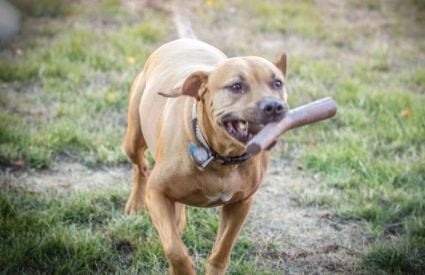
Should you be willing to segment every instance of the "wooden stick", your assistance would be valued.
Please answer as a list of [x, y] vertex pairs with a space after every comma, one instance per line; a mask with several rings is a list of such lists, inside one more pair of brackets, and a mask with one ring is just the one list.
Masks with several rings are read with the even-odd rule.
[[268, 124], [248, 142], [247, 147], [247, 153], [254, 155], [268, 148], [277, 141], [278, 137], [287, 131], [291, 129], [323, 120], [333, 117], [336, 114], [337, 106], [334, 100], [328, 97], [298, 107], [290, 111], [281, 122], [273, 122]]

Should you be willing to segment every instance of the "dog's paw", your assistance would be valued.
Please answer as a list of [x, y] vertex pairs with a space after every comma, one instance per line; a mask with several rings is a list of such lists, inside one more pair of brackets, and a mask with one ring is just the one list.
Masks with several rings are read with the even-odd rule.
[[145, 206], [145, 204], [142, 200], [129, 198], [126, 204], [125, 208], [124, 213], [128, 215], [132, 215], [140, 213], [144, 210]]

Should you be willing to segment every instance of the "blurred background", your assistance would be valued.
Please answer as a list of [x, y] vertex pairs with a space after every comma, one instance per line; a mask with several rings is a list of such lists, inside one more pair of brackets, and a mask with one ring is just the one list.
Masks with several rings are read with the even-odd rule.
[[[179, 1], [182, 15], [190, 21], [198, 38], [219, 48], [229, 56], [258, 55], [274, 61], [283, 50], [288, 54], [287, 86], [290, 106], [297, 106], [325, 96], [332, 96], [339, 104], [337, 118], [286, 133], [275, 149], [270, 173], [257, 195], [255, 205], [232, 256], [229, 274], [372, 273], [402, 273], [419, 274], [425, 271], [425, 2], [420, 0], [270, 0], [266, 1], [242, 0]], [[62, 0], [1, 0], [0, 8], [0, 271], [6, 273], [113, 273], [118, 272], [152, 274], [165, 273], [167, 266], [160, 244], [147, 215], [122, 216], [123, 207], [129, 188], [130, 166], [122, 152], [121, 144], [126, 125], [126, 112], [129, 89], [149, 54], [158, 46], [178, 37], [172, 18], [174, 1], [132, 0]], [[184, 237], [201, 273], [214, 240], [218, 210], [189, 209], [190, 222]]]

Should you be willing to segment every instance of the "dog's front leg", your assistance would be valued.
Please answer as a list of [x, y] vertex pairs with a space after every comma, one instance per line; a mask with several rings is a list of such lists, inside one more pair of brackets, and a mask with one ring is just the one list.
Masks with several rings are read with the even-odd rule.
[[206, 274], [211, 275], [225, 274], [226, 269], [229, 262], [230, 255], [235, 241], [246, 218], [252, 203], [252, 197], [251, 197], [243, 201], [223, 206], [221, 212], [221, 220], [215, 245], [211, 255], [209, 258]]
[[181, 239], [178, 225], [176, 222], [176, 214], [175, 203], [169, 199], [161, 192], [153, 188], [148, 187], [146, 196], [147, 200], [146, 201], [151, 218], [156, 228], [163, 246], [165, 254], [168, 260], [170, 267], [170, 274], [176, 274], [187, 275], [196, 274], [194, 265], [186, 247]]

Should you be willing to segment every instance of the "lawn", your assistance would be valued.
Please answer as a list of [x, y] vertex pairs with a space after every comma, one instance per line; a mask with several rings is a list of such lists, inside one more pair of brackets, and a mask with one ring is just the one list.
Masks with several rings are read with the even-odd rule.
[[[332, 96], [339, 104], [337, 117], [327, 122], [292, 131], [284, 136], [274, 152], [274, 159], [297, 163], [297, 169], [307, 176], [318, 175], [321, 181], [316, 183], [323, 192], [303, 198], [300, 207], [314, 205], [335, 212], [338, 221], [360, 221], [366, 224], [363, 234], [368, 240], [368, 249], [361, 254], [355, 267], [357, 273], [402, 273], [419, 274], [425, 272], [425, 34], [425, 7], [421, 1], [369, 1], [348, 0], [335, 3], [331, 1], [205, 1], [190, 5], [198, 19], [194, 27], [199, 37], [233, 55], [259, 55], [272, 59], [285, 48], [289, 58], [287, 82], [290, 106], [296, 106], [324, 96]], [[26, 170], [45, 171], [60, 162], [77, 162], [89, 168], [124, 166], [127, 162], [121, 148], [129, 86], [150, 53], [160, 44], [177, 37], [167, 10], [159, 4], [136, 9], [127, 1], [77, 2], [42, 0], [36, 4], [23, 0], [15, 0], [24, 15], [22, 30], [16, 37], [0, 45], [0, 175], [5, 178], [6, 173], [21, 173]], [[122, 214], [128, 188], [109, 187], [102, 191], [77, 193], [62, 198], [49, 193], [40, 194], [3, 186], [0, 195], [0, 273], [165, 273], [167, 266], [159, 241], [147, 215], [126, 216]], [[201, 273], [213, 243], [217, 224], [217, 210], [191, 209], [184, 237]], [[267, 273], [280, 274], [283, 268], [261, 258], [257, 251], [273, 252], [273, 243], [265, 247], [243, 232], [233, 252], [229, 274]]]

